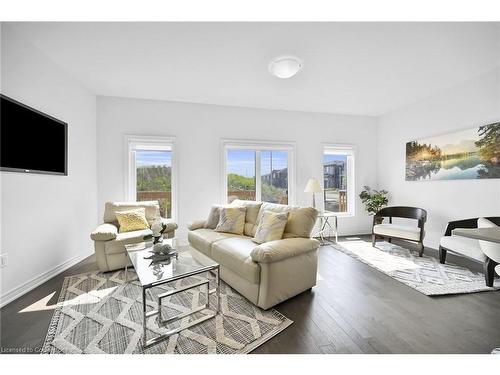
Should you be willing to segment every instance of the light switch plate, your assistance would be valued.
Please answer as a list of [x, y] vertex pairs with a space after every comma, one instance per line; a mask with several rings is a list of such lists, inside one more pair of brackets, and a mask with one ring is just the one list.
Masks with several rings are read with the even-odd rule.
[[5, 254], [0, 254], [0, 268], [3, 268], [7, 266], [7, 253], [3, 253]]

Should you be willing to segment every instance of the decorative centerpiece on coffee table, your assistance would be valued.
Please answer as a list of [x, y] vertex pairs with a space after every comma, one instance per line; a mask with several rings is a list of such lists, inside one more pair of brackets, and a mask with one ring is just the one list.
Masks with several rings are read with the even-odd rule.
[[153, 242], [154, 244], [161, 243], [163, 239], [163, 234], [165, 231], [167, 227], [167, 225], [160, 220], [156, 220], [156, 221], [152, 223], [151, 227], [152, 233], [153, 231], [152, 235], [147, 235], [143, 237], [144, 240], [148, 240], [152, 238], [153, 238]]

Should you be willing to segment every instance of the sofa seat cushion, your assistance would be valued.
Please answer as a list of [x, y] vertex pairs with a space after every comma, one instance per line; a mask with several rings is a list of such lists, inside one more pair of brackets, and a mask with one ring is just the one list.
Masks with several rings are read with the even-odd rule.
[[258, 263], [254, 263], [250, 255], [256, 244], [248, 237], [239, 236], [218, 241], [212, 245], [212, 258], [222, 266], [232, 270], [232, 271], [253, 284], [259, 283], [260, 279], [260, 267]]
[[383, 224], [378, 224], [373, 227], [373, 233], [379, 235], [391, 237], [391, 236], [406, 239], [417, 241], [420, 239], [420, 228], [411, 226], [404, 225], [400, 225], [385, 223]]
[[152, 235], [152, 231], [149, 229], [145, 229], [143, 230], [133, 231], [129, 232], [119, 233], [117, 234], [116, 239], [109, 241], [105, 242], [105, 252], [107, 255], [119, 253], [124, 253], [125, 251], [124, 246], [128, 244], [138, 243], [143, 241], [144, 236]]
[[218, 241], [238, 236], [239, 235], [229, 233], [217, 232], [211, 229], [205, 228], [194, 230], [188, 232], [188, 240], [191, 245], [196, 249], [209, 256], [211, 256], [211, 252], [212, 244]]
[[455, 236], [446, 236], [442, 237], [440, 241], [440, 245], [444, 248], [458, 254], [483, 262], [486, 258], [482, 251], [478, 240], [468, 238], [459, 236]]

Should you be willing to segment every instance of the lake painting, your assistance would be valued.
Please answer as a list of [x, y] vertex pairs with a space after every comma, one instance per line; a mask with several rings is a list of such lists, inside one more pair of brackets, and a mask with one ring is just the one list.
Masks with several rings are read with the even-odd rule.
[[413, 141], [406, 143], [406, 181], [433, 180], [478, 179], [500, 178], [500, 122], [442, 135]]

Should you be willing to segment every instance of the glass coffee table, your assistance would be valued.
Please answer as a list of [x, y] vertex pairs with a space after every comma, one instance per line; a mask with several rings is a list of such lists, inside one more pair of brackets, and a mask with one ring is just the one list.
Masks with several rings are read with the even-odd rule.
[[[152, 240], [135, 244], [125, 245], [127, 254], [135, 270], [142, 288], [143, 320], [143, 347], [149, 347], [185, 329], [215, 317], [219, 313], [220, 305], [220, 285], [219, 264], [195, 249], [188, 245], [181, 245], [174, 239], [164, 239], [163, 242], [172, 246], [174, 254], [166, 258], [158, 260], [151, 259], [153, 247]], [[163, 299], [188, 290], [199, 287], [206, 287], [207, 294], [206, 303], [196, 308], [172, 317], [163, 318], [161, 308]], [[206, 309], [210, 310], [210, 295], [216, 293], [216, 305], [214, 311], [186, 324], [176, 327], [161, 335], [147, 339], [147, 318], [158, 315], [158, 324], [164, 326], [195, 313]], [[156, 295], [158, 309], [147, 312], [146, 294], [154, 287], [208, 272], [215, 273], [215, 287], [210, 290], [208, 277]], [[127, 266], [124, 273], [127, 282]], [[151, 292], [151, 297], [155, 298]]]

